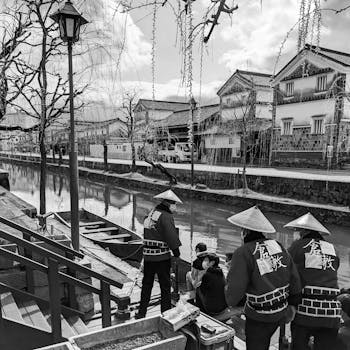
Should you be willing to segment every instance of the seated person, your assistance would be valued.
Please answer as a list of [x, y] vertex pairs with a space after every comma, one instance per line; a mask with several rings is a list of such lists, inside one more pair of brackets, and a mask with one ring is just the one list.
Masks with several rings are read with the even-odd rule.
[[226, 258], [225, 262], [225, 266], [227, 270], [229, 270], [233, 254], [233, 252], [228, 252], [226, 253], [225, 254]]
[[337, 350], [349, 350], [350, 348], [350, 289], [342, 289], [340, 295], [336, 298], [341, 302], [342, 312], [342, 322], [339, 330], [337, 342], [335, 348]]
[[[226, 255], [226, 257], [225, 266], [227, 270], [227, 272], [229, 271], [233, 254], [232, 252], [228, 252], [224, 254]], [[246, 296], [244, 296], [241, 301], [237, 304], [237, 307], [244, 307], [245, 305], [246, 300]]]
[[207, 253], [207, 247], [205, 243], [198, 243], [195, 248], [195, 251], [197, 258], [193, 261], [191, 271], [187, 272], [186, 277], [186, 279], [187, 291], [192, 292], [190, 291], [195, 291], [198, 286], [200, 285], [202, 277], [205, 272], [202, 266], [202, 263], [204, 258]]
[[205, 313], [212, 316], [219, 314], [227, 308], [225, 296], [225, 289], [226, 281], [222, 270], [219, 266], [219, 257], [213, 253], [209, 253], [205, 258], [202, 265], [205, 272], [202, 278], [201, 285], [197, 288], [196, 301], [197, 306]]

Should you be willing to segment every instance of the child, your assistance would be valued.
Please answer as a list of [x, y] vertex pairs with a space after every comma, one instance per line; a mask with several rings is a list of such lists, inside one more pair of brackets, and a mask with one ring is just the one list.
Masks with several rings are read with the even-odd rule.
[[202, 277], [205, 271], [204, 270], [202, 266], [203, 259], [204, 259], [207, 253], [207, 247], [205, 243], [198, 243], [195, 248], [195, 252], [197, 257], [198, 258], [193, 261], [191, 271], [187, 272], [186, 277], [186, 283], [188, 292], [190, 292], [195, 291], [198, 286], [200, 285]]
[[203, 262], [203, 268], [205, 271], [204, 275], [203, 275], [201, 284], [197, 290], [196, 301], [197, 306], [204, 312], [208, 314], [213, 316], [219, 314], [224, 311], [227, 307], [225, 296], [225, 289], [226, 281], [222, 270], [219, 266], [219, 257], [213, 253], [209, 253], [205, 258]]

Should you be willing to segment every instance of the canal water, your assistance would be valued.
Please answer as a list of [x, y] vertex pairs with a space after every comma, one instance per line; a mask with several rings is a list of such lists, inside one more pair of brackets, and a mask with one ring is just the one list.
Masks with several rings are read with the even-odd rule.
[[[243, 209], [218, 203], [202, 201], [190, 201], [186, 200], [183, 205], [179, 205], [175, 214], [175, 221], [180, 233], [180, 238], [182, 242], [181, 257], [187, 261], [191, 261], [194, 246], [199, 242], [205, 242], [209, 249], [216, 252], [223, 258], [225, 252], [234, 251], [240, 244], [240, 229], [230, 224], [226, 218]], [[143, 224], [143, 219], [157, 202], [152, 198], [156, 193], [130, 188], [120, 187], [116, 184], [106, 183], [100, 183], [81, 178], [79, 182], [79, 207], [83, 208], [142, 234]], [[11, 191], [19, 197], [38, 208], [39, 204], [39, 171], [37, 167], [24, 166], [3, 162], [0, 167], [9, 172], [9, 176]], [[50, 172], [48, 174], [46, 191], [47, 211], [65, 211], [70, 209], [69, 188], [69, 179], [67, 174]], [[330, 240], [334, 243], [340, 256], [341, 262], [339, 273], [339, 286], [350, 288], [350, 228], [333, 225], [326, 225], [332, 233]], [[287, 247], [291, 244], [294, 235], [282, 226], [294, 218], [266, 212], [265, 213], [278, 232], [274, 237]]]

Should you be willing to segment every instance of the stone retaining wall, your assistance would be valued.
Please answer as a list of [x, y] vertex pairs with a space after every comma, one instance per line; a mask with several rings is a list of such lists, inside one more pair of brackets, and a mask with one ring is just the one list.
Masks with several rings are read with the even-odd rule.
[[[326, 204], [346, 206], [350, 206], [350, 181], [347, 183], [319, 180], [299, 179], [275, 177], [251, 175], [247, 175], [247, 179], [248, 187], [253, 191], [265, 194], [312, 202], [320, 204]], [[204, 184], [211, 189], [229, 189], [242, 188], [242, 174], [215, 173], [200, 171], [195, 171], [195, 176], [194, 183]], [[144, 175], [161, 179], [167, 179], [160, 171], [149, 166], [137, 166], [138, 172]], [[182, 169], [169, 169], [170, 173], [176, 176], [179, 182], [190, 183], [190, 171]], [[103, 170], [103, 162], [97, 161], [79, 161], [79, 167], [86, 167], [90, 169]], [[126, 173], [130, 171], [130, 166], [126, 164], [109, 164], [109, 170], [116, 173]], [[38, 161], [37, 157], [11, 155], [12, 158], [34, 161]], [[68, 165], [68, 160], [64, 158], [63, 163]], [[4, 156], [0, 154], [0, 159]]]
[[[257, 192], [272, 194], [278, 196], [299, 199], [316, 203], [333, 204], [342, 204], [346, 201], [349, 203], [350, 184], [333, 182], [328, 182], [328, 192], [326, 189], [327, 184], [323, 181], [317, 181], [259, 176], [248, 176], [248, 180], [249, 188]], [[242, 208], [242, 210], [257, 204], [264, 210], [294, 217], [302, 215], [309, 211], [319, 219], [326, 223], [333, 223], [339, 225], [350, 226], [350, 213], [337, 210], [333, 210], [316, 206], [285, 203], [281, 201], [243, 197], [232, 194], [224, 194], [216, 192], [210, 192], [202, 190], [191, 190], [187, 188], [175, 188], [176, 192], [183, 198], [190, 198], [217, 202]], [[170, 186], [160, 183], [154, 183], [122, 177], [118, 177], [118, 174], [106, 173], [86, 168], [80, 168], [79, 171], [81, 177], [100, 182], [108, 182], [120, 185], [126, 187], [131, 186], [134, 188], [155, 191], [161, 191], [166, 189]], [[212, 184], [216, 185], [216, 188], [224, 188], [225, 185], [231, 185], [226, 187], [233, 189], [235, 180], [237, 183], [241, 180], [241, 176], [221, 173], [213, 175], [214, 179], [210, 177], [210, 173], [200, 172], [196, 177], [202, 183]], [[155, 173], [156, 170], [144, 166], [139, 168], [139, 172], [149, 176], [162, 177], [160, 173]], [[22, 160], [16, 158], [16, 162], [31, 165], [39, 165], [38, 158], [28, 159], [24, 159], [22, 156]], [[189, 175], [186, 170], [181, 170], [172, 173], [179, 176], [179, 180], [183, 181], [181, 176], [188, 180]], [[112, 170], [118, 169], [120, 173], [129, 171], [129, 165], [115, 165]], [[104, 165], [98, 162], [86, 162], [85, 166], [91, 165], [96, 170], [101, 170]], [[47, 168], [57, 171], [58, 165], [50, 163]], [[68, 173], [69, 169], [67, 165], [63, 165], [60, 170]]]

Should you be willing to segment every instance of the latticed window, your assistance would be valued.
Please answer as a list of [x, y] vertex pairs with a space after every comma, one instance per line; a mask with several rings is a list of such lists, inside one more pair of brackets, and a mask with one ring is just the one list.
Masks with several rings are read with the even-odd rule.
[[321, 76], [317, 78], [317, 91], [325, 91], [327, 87], [327, 76], [325, 75], [323, 76]]
[[316, 134], [323, 134], [324, 132], [324, 119], [322, 118], [318, 118], [313, 120], [314, 125], [313, 126], [313, 133]]
[[290, 82], [286, 84], [286, 95], [289, 97], [294, 95], [294, 82]]
[[292, 135], [292, 120], [290, 119], [286, 120], [284, 120], [283, 123], [283, 127], [282, 134], [285, 135]]

